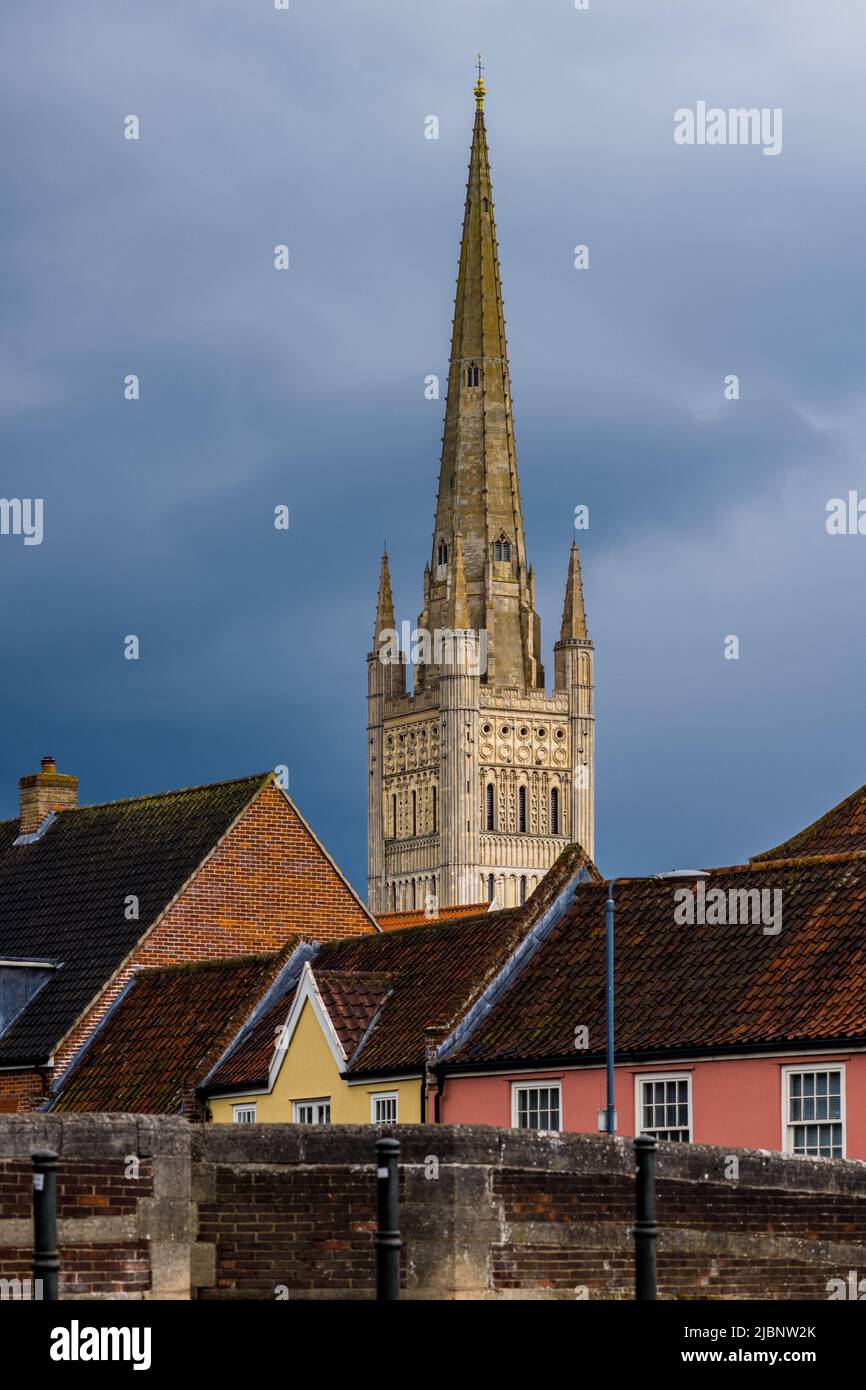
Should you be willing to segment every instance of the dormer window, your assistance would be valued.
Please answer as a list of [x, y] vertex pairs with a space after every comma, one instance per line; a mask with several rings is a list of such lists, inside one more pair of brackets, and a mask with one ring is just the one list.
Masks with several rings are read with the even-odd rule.
[[511, 544], [507, 537], [503, 533], [493, 544], [493, 555], [494, 561], [510, 563], [511, 559]]
[[47, 962], [13, 961], [7, 960], [0, 963], [0, 1036], [4, 1033], [13, 1021], [17, 1017], [55, 972], [57, 966]]
[[474, 361], [469, 364], [467, 371], [467, 385], [470, 387], [477, 387], [479, 383], [479, 368]]

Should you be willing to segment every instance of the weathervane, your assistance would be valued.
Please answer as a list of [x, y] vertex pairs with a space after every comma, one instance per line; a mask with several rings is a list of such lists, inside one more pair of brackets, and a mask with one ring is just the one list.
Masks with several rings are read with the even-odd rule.
[[482, 76], [483, 71], [482, 58], [480, 50], [477, 55], [477, 62], [478, 76], [474, 91], [476, 102], [478, 109], [482, 109], [485, 92], [485, 88]]

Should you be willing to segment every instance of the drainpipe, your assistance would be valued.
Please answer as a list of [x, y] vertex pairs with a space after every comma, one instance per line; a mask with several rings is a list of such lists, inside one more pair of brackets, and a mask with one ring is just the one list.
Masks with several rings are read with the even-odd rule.
[[447, 1034], [448, 1028], [442, 1025], [427, 1025], [424, 1030], [424, 1062], [421, 1092], [421, 1123], [427, 1123], [429, 1104], [429, 1090], [431, 1085], [436, 1085], [436, 1095], [434, 1105], [434, 1122], [438, 1123], [440, 1119], [440, 1093], [444, 1082], [440, 1069], [436, 1064], [436, 1050]]
[[437, 1088], [434, 1103], [434, 1123], [441, 1123], [441, 1103], [445, 1085], [445, 1079], [444, 1070], [441, 1066], [436, 1068], [436, 1082]]
[[606, 970], [606, 1093], [605, 1132], [612, 1137], [616, 1132], [616, 1114], [614, 1100], [614, 915], [615, 907], [613, 891], [616, 880], [612, 879], [608, 886], [608, 894], [605, 906]]

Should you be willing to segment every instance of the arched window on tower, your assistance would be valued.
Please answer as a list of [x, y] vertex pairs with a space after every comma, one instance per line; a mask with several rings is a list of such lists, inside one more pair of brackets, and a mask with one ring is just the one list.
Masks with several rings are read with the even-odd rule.
[[492, 903], [494, 899], [494, 878], [493, 874], [489, 874], [487, 880], [487, 902]]
[[519, 884], [519, 901], [520, 905], [525, 905], [527, 893], [527, 880], [525, 875], [520, 877]]
[[527, 833], [527, 794], [525, 786], [520, 786], [518, 793], [518, 829], [519, 833]]
[[391, 801], [392, 805], [392, 823], [391, 830], [393, 839], [397, 837], [397, 800], [396, 795], [392, 795]]
[[501, 562], [511, 562], [511, 544], [505, 534], [501, 533], [499, 537], [493, 542], [493, 555], [494, 561]]
[[412, 792], [412, 835], [413, 837], [417, 836], [417, 794], [414, 789]]
[[488, 783], [486, 787], [485, 798], [485, 825], [487, 830], [491, 831], [495, 830], [495, 798], [494, 787], [492, 783]]
[[550, 829], [552, 834], [556, 835], [560, 834], [559, 789], [553, 788], [550, 794]]
[[432, 788], [432, 831], [435, 833], [438, 829], [438, 790], [435, 784]]
[[447, 565], [448, 561], [448, 545], [444, 540], [440, 540], [437, 551], [437, 566], [442, 567]]
[[470, 387], [477, 387], [479, 383], [479, 368], [474, 361], [469, 364], [467, 371], [467, 385]]

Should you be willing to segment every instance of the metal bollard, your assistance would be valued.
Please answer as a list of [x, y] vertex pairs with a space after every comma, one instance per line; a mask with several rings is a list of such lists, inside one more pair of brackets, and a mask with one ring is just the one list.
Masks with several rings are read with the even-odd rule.
[[634, 1227], [635, 1257], [635, 1300], [657, 1300], [656, 1247], [658, 1228], [656, 1219], [655, 1165], [657, 1142], [653, 1137], [642, 1135], [635, 1138], [636, 1163], [636, 1217]]
[[398, 1167], [400, 1148], [399, 1141], [385, 1137], [376, 1140], [378, 1226], [375, 1237], [377, 1301], [395, 1301], [400, 1299], [400, 1255], [401, 1243], [399, 1231], [398, 1200]]
[[58, 1301], [58, 1280], [60, 1263], [57, 1247], [57, 1153], [48, 1150], [34, 1152], [32, 1156], [33, 1174], [34, 1243], [33, 1272], [35, 1289], [39, 1289], [41, 1280], [42, 1298], [48, 1301]]

